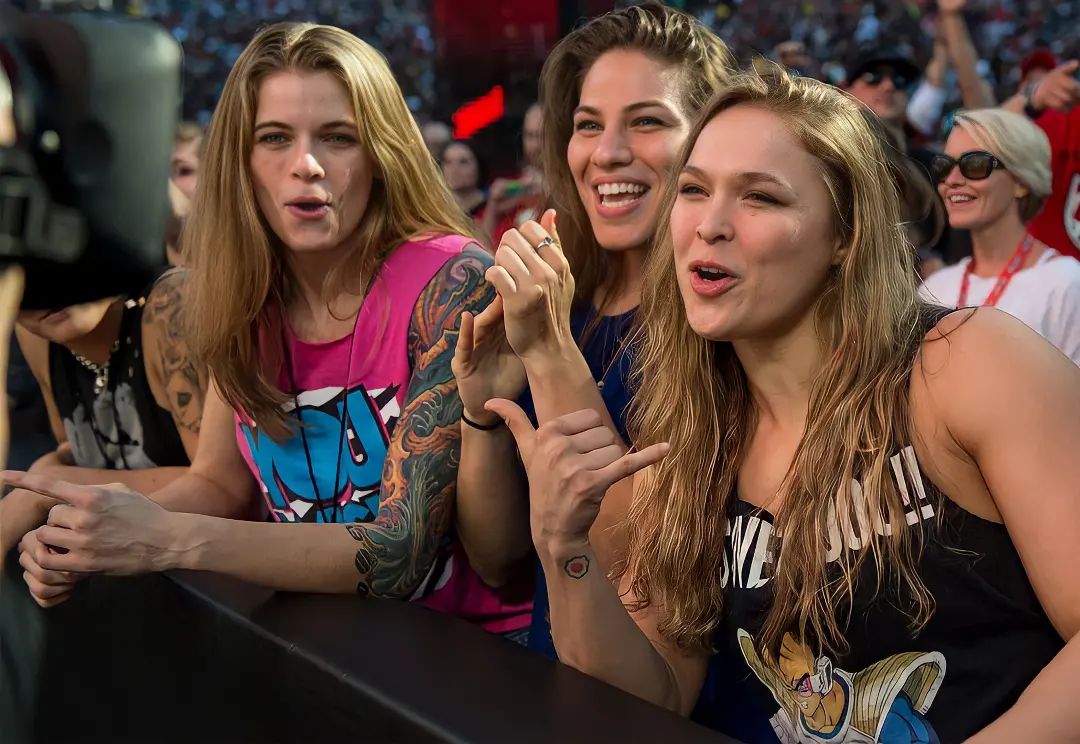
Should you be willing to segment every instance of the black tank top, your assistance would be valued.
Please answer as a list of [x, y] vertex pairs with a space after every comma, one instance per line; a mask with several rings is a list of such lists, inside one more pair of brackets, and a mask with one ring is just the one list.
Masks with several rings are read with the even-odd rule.
[[[795, 742], [936, 744], [962, 741], [1001, 716], [1064, 645], [1041, 607], [1005, 526], [978, 518], [946, 498], [922, 473], [912, 447], [904, 447], [890, 459], [891, 469], [909, 510], [905, 521], [922, 536], [918, 573], [935, 600], [934, 614], [919, 631], [913, 629], [908, 611], [913, 605], [895, 586], [876, 594], [875, 566], [871, 555], [863, 561], [844, 634], [849, 650], [841, 656], [824, 651], [812, 640], [797, 638], [795, 628], [775, 654], [761, 654], [754, 643], [772, 598], [769, 582], [771, 563], [779, 549], [772, 534], [773, 515], [734, 498], [727, 519], [723, 576], [725, 609], [715, 642], [717, 650], [694, 718], [744, 742]], [[829, 559], [866, 544], [866, 537], [857, 526], [828, 536]]]
[[54, 398], [77, 466], [104, 469], [133, 470], [157, 467], [191, 465], [170, 412], [158, 405], [149, 386], [142, 350], [142, 319], [145, 296], [125, 301], [116, 350], [110, 355], [108, 386], [99, 393], [95, 393], [95, 374], [78, 361], [68, 348], [52, 342], [49, 346], [49, 368]]

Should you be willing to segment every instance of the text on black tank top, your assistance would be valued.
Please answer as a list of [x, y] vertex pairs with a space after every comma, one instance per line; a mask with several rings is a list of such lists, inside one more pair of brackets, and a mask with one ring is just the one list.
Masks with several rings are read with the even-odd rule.
[[[1064, 645], [1042, 609], [1004, 525], [983, 520], [960, 508], [923, 476], [912, 446], [900, 448], [888, 463], [906, 507], [905, 520], [921, 550], [915, 568], [935, 602], [933, 615], [919, 631], [914, 630], [911, 596], [901, 595], [894, 572], [886, 570], [878, 593], [874, 558], [868, 554], [857, 574], [850, 614], [838, 607], [837, 618], [851, 617], [841, 629], [849, 651], [841, 655], [828, 652], [812, 638], [799, 638], [794, 627], [774, 652], [760, 652], [756, 642], [772, 598], [770, 579], [779, 549], [772, 514], [734, 498], [725, 523], [725, 554], [720, 580], [724, 590], [724, 612], [715, 642], [718, 650], [694, 717], [744, 742], [918, 743], [957, 742], [968, 738], [1003, 714]], [[854, 525], [836, 521], [826, 537], [827, 563], [833, 567], [842, 552], [865, 548], [875, 527], [859, 518]], [[852, 498], [861, 499], [861, 487], [853, 483]]]

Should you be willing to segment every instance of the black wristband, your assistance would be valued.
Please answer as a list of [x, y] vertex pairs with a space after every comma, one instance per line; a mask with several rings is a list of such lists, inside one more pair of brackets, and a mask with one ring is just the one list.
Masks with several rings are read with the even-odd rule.
[[490, 425], [486, 425], [473, 421], [467, 417], [463, 411], [461, 415], [462, 422], [475, 429], [483, 431], [492, 431], [502, 426], [504, 422], [500, 419], [495, 423]]

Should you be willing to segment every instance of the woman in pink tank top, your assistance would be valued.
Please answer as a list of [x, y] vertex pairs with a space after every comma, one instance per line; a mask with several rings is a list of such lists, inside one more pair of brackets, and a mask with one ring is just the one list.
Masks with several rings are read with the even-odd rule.
[[[69, 504], [64, 517], [28, 536], [23, 551], [32, 592], [42, 605], [62, 603], [72, 588], [69, 571], [131, 573], [178, 568], [217, 571], [284, 591], [341, 592], [414, 600], [471, 619], [496, 632], [514, 633], [527, 625], [528, 603], [514, 603], [483, 584], [470, 568], [451, 529], [459, 451], [461, 405], [450, 365], [461, 312], [481, 310], [493, 296], [483, 277], [491, 261], [470, 236], [468, 222], [443, 184], [384, 59], [366, 43], [337, 28], [307, 24], [280, 24], [259, 32], [231, 70], [208, 135], [203, 176], [185, 238], [193, 261], [194, 298], [188, 343], [208, 364], [212, 379], [203, 418], [200, 447], [189, 474], [147, 497], [122, 488], [80, 487], [17, 474], [10, 480]], [[62, 555], [45, 546], [68, 548]]]

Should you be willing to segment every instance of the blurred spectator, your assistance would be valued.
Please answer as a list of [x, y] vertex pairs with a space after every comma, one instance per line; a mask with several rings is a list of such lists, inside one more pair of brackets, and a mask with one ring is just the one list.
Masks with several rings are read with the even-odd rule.
[[796, 74], [803, 76], [817, 77], [819, 73], [815, 62], [809, 55], [803, 42], [795, 40], [788, 40], [776, 46], [773, 53], [773, 58], [777, 63]]
[[1048, 48], [1038, 48], [1029, 54], [1021, 61], [1020, 68], [1021, 74], [1020, 86], [1021, 91], [1028, 86], [1037, 83], [1058, 65], [1057, 61], [1053, 53]]
[[450, 143], [453, 138], [452, 130], [449, 125], [439, 121], [430, 121], [420, 126], [422, 139], [432, 156], [437, 159], [445, 147]]
[[444, 147], [439, 158], [443, 176], [457, 203], [474, 221], [481, 217], [487, 204], [487, 193], [483, 187], [488, 181], [487, 170], [474, 148], [467, 142], [460, 140], [453, 140]]
[[202, 150], [204, 132], [202, 127], [192, 122], [182, 122], [177, 129], [174, 142], [171, 165], [171, 180], [188, 200], [192, 198], [196, 186]]
[[1025, 322], [1080, 365], [1080, 262], [1030, 235], [1028, 226], [1051, 192], [1050, 145], [1045, 134], [1024, 116], [1000, 109], [981, 109], [958, 114], [943, 155], [936, 156], [932, 169], [952, 226], [971, 230], [974, 256], [932, 275], [923, 286], [924, 295], [948, 307], [995, 306]]
[[495, 180], [490, 189], [488, 207], [484, 215], [482, 226], [484, 232], [491, 236], [492, 246], [496, 245], [504, 232], [517, 227], [530, 220], [538, 220], [543, 211], [545, 182], [541, 166], [541, 154], [543, 110], [539, 103], [533, 102], [526, 111], [523, 122], [522, 143], [523, 159], [520, 174], [514, 178]]
[[184, 48], [184, 117], [204, 125], [208, 124], [228, 72], [243, 49], [258, 29], [273, 22], [289, 20], [332, 24], [348, 30], [371, 44], [386, 57], [402, 89], [408, 106], [414, 114], [433, 111], [435, 102], [435, 45], [431, 30], [428, 0], [397, 0], [390, 2], [375, 0], [218, 0], [131, 0], [127, 6], [129, 15], [156, 20], [169, 29]]

